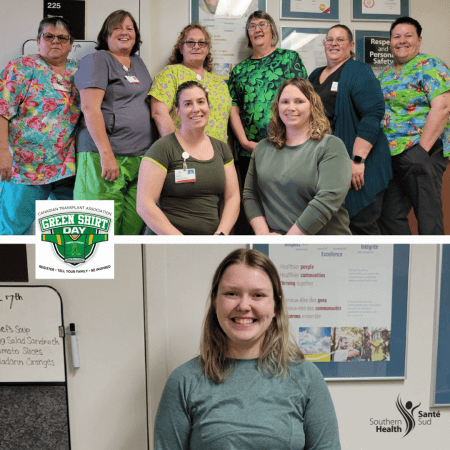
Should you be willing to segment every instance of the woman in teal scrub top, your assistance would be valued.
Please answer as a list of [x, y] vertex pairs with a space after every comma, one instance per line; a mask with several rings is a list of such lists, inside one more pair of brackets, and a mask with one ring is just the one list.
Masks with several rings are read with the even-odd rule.
[[280, 279], [275, 267], [268, 257], [259, 251], [238, 249], [226, 257], [218, 267], [213, 278], [208, 311], [205, 317], [200, 355], [176, 369], [168, 379], [158, 409], [155, 425], [155, 450], [223, 450], [227, 449], [294, 450], [310, 449], [321, 450], [340, 450], [337, 421], [329, 392], [321, 374], [314, 364], [305, 360], [297, 345], [290, 342], [289, 317], [286, 312]]

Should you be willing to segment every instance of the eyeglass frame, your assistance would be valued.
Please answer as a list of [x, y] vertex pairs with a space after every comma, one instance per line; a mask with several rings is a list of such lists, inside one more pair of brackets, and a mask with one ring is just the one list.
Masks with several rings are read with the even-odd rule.
[[332, 44], [335, 42], [339, 45], [343, 44], [343, 42], [348, 41], [352, 42], [348, 38], [344, 39], [339, 37], [340, 38], [330, 39], [332, 38], [325, 39], [321, 42], [323, 42], [323, 45], [327, 45], [327, 43]]
[[40, 36], [47, 42], [53, 42], [55, 38], [57, 38], [59, 43], [67, 43], [71, 41], [71, 37], [67, 35], [54, 35], [50, 33], [45, 33]]
[[195, 48], [195, 45], [198, 45], [199, 48], [205, 48], [209, 46], [210, 45], [209, 42], [205, 41], [183, 41], [183, 44], [187, 45], [190, 48]]
[[259, 30], [264, 30], [268, 28], [271, 24], [267, 21], [263, 22], [260, 22], [252, 24], [249, 24], [249, 26], [247, 28], [248, 31], [256, 31], [257, 28], [261, 29]]

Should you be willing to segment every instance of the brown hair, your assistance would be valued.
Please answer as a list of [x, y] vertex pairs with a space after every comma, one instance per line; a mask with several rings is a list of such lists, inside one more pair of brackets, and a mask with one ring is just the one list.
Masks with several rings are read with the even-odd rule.
[[182, 91], [196, 87], [197, 87], [203, 90], [205, 94], [207, 101], [209, 105], [209, 96], [207, 91], [203, 85], [202, 85], [198, 82], [194, 80], [190, 80], [192, 81], [187, 81], [181, 84], [178, 88], [175, 95], [174, 104], [176, 108], [179, 108], [179, 104]]
[[289, 326], [289, 317], [287, 313], [279, 275], [273, 263], [265, 254], [256, 250], [238, 249], [229, 254], [219, 265], [213, 277], [208, 310], [204, 320], [202, 338], [200, 348], [200, 364], [207, 378], [217, 383], [224, 383], [230, 374], [232, 367], [227, 359], [228, 345], [228, 339], [218, 321], [215, 306], [220, 282], [227, 268], [235, 264], [241, 264], [261, 270], [269, 277], [273, 287], [273, 295], [275, 303], [275, 316], [265, 333], [261, 346], [261, 351], [258, 362], [258, 369], [262, 374], [266, 372], [272, 376], [284, 379], [289, 370], [290, 363], [303, 361], [304, 356], [294, 341], [292, 343]]
[[137, 24], [133, 17], [129, 12], [122, 10], [118, 10], [113, 12], [106, 18], [98, 35], [97, 39], [97, 43], [96, 50], [108, 50], [108, 39], [112, 34], [114, 27], [123, 23], [128, 16], [132, 22], [136, 36], [135, 43], [131, 51], [130, 56], [134, 55], [138, 51], [141, 44], [142, 44], [141, 37]]
[[311, 104], [311, 112], [309, 120], [310, 126], [310, 139], [314, 141], [320, 141], [326, 133], [330, 134], [331, 130], [329, 122], [325, 115], [323, 105], [321, 99], [315, 91], [312, 85], [307, 79], [299, 77], [295, 77], [286, 80], [279, 89], [276, 97], [271, 106], [272, 116], [268, 126], [269, 140], [278, 149], [284, 148], [286, 141], [286, 128], [279, 115], [279, 101], [283, 91], [286, 86], [291, 85], [298, 87], [303, 94]]
[[[347, 34], [347, 36], [350, 42], [354, 42], [353, 39], [353, 35], [350, 29], [345, 25], [341, 24], [338, 24], [333, 26], [328, 30], [327, 35], [330, 30], [336, 28], [341, 28], [345, 30]], [[350, 53], [350, 58], [354, 59], [355, 58], [355, 54], [353, 50], [351, 50]]]
[[208, 53], [203, 63], [204, 69], [208, 72], [213, 72], [213, 58], [211, 52], [211, 37], [209, 33], [206, 28], [198, 23], [193, 23], [186, 26], [181, 32], [175, 45], [174, 45], [172, 53], [168, 61], [168, 65], [181, 64], [183, 61], [183, 54], [181, 53], [181, 49], [188, 34], [191, 30], [198, 29], [204, 34], [206, 42], [208, 43], [209, 49]]
[[252, 46], [248, 30], [248, 27], [250, 23], [254, 18], [267, 20], [270, 24], [272, 35], [272, 40], [271, 45], [274, 47], [278, 44], [279, 37], [276, 25], [274, 19], [267, 13], [261, 10], [257, 10], [248, 17], [246, 25], [247, 48], [252, 48]]

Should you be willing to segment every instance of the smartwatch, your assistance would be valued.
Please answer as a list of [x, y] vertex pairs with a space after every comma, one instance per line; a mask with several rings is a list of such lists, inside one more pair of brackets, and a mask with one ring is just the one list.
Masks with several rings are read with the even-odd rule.
[[351, 159], [356, 163], [365, 163], [366, 160], [360, 156], [358, 155], [353, 155]]

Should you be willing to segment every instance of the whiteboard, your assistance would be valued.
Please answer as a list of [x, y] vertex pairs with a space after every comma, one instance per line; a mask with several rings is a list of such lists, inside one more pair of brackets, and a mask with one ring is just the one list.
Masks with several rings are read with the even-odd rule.
[[51, 287], [45, 286], [2, 286], [0, 288], [0, 383], [66, 382], [65, 369], [65, 361], [64, 338], [60, 336], [60, 326], [63, 331], [62, 304], [59, 293]]
[[[68, 56], [68, 59], [79, 61], [85, 56], [94, 53], [97, 43], [93, 41], [74, 41], [72, 49]], [[22, 55], [26, 55], [37, 54], [39, 52], [36, 40], [35, 39], [31, 40], [27, 40], [23, 45]]]

